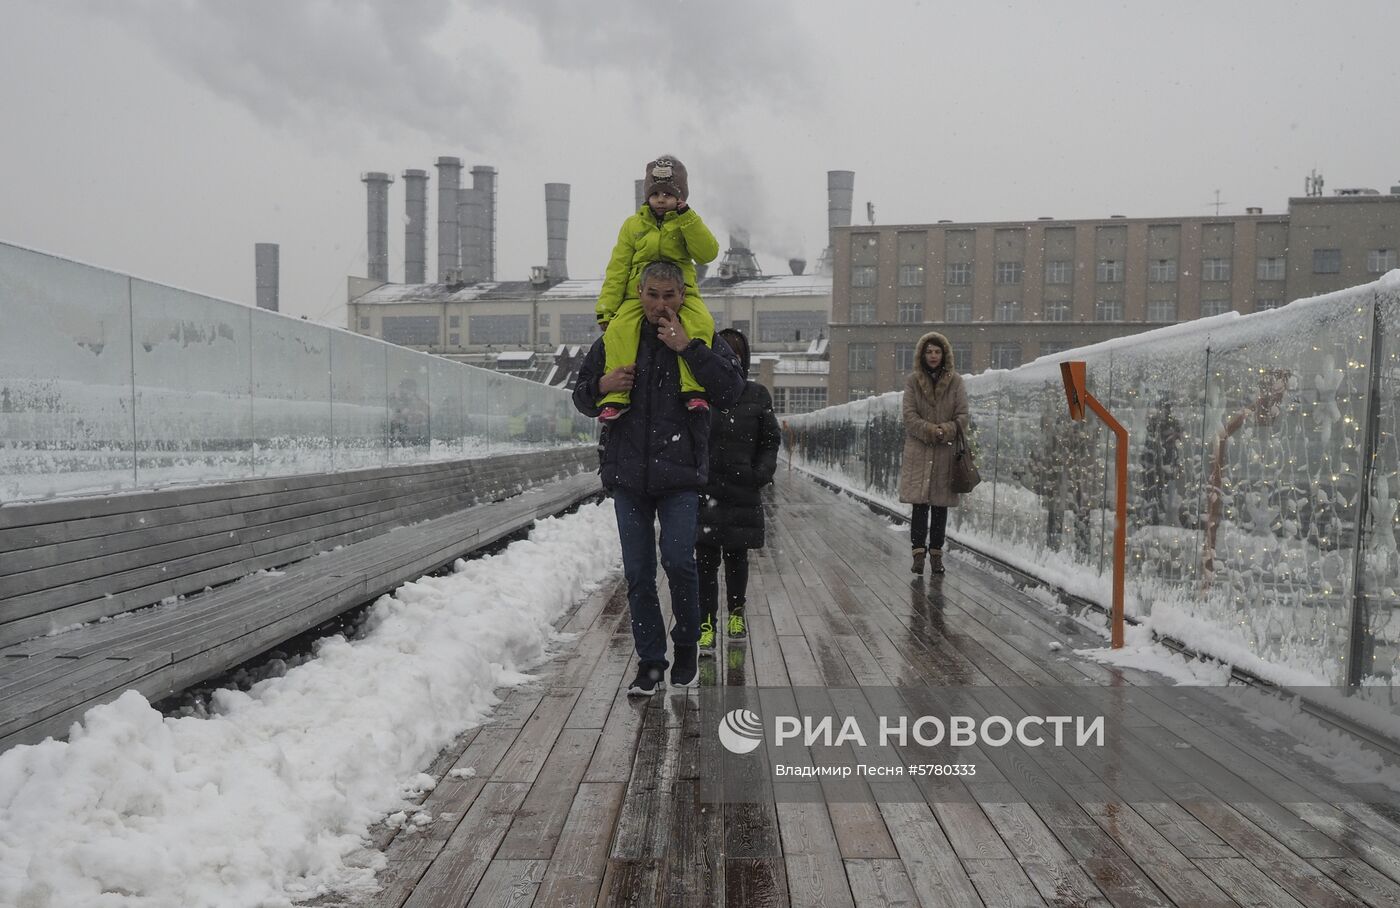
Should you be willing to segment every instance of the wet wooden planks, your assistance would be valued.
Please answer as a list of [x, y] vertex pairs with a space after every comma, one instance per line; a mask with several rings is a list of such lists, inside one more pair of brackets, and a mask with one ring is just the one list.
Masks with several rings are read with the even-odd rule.
[[[986, 690], [979, 706], [1033, 709], [1048, 703], [1032, 688], [1047, 685], [1111, 685], [1128, 693], [1117, 706], [1115, 747], [1101, 760], [1070, 754], [975, 753], [981, 776], [956, 799], [933, 785], [919, 786], [924, 798], [855, 802], [814, 798], [717, 805], [702, 802], [698, 785], [716, 744], [711, 730], [699, 727], [695, 693], [673, 692], [648, 700], [628, 700], [623, 689], [634, 668], [624, 592], [581, 603], [560, 625], [578, 636], [533, 686], [512, 691], [493, 721], [457, 752], [456, 765], [478, 774], [439, 785], [423, 806], [435, 813], [428, 830], [392, 838], [385, 888], [373, 905], [1057, 905], [1400, 905], [1400, 811], [1349, 802], [1320, 768], [1259, 751], [1251, 737], [1216, 722], [1207, 699], [1144, 685], [1151, 678], [1079, 658], [1073, 650], [1101, 646], [1101, 639], [1045, 609], [1007, 581], [956, 558], [944, 578], [912, 577], [905, 529], [803, 478], [782, 476], [768, 511], [770, 545], [751, 560], [747, 642], [724, 642], [713, 660], [702, 660], [701, 684], [794, 689], [800, 703], [826, 689], [846, 709], [872, 714], [891, 707], [901, 688], [965, 686]], [[1027, 794], [1055, 790], [1053, 800]]]

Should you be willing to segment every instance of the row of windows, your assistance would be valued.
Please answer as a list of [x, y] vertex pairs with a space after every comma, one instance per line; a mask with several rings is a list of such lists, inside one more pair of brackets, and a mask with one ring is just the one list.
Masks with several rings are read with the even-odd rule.
[[[1232, 279], [1232, 259], [1224, 257], [1209, 257], [1202, 260], [1201, 276], [1204, 281], [1228, 281]], [[1261, 280], [1284, 280], [1287, 260], [1281, 256], [1269, 256], [1256, 259], [1256, 279]], [[1367, 273], [1382, 274], [1397, 267], [1397, 249], [1381, 249], [1368, 251]], [[1158, 259], [1148, 262], [1148, 279], [1153, 283], [1174, 282], [1178, 278], [1177, 259]], [[1341, 267], [1341, 249], [1315, 249], [1313, 253], [1313, 273], [1338, 273]], [[995, 263], [994, 280], [997, 285], [1016, 285], [1023, 281], [1023, 263], [1019, 261], [1000, 261]], [[1072, 284], [1073, 261], [1057, 260], [1045, 262], [1045, 284]], [[1096, 279], [1097, 283], [1118, 283], [1124, 280], [1124, 262], [1104, 258], [1096, 263]], [[949, 263], [945, 270], [945, 284], [949, 286], [967, 286], [972, 284], [974, 263]], [[925, 286], [924, 265], [899, 265], [898, 282], [900, 287]], [[852, 287], [871, 288], [877, 286], [877, 268], [866, 265], [852, 267]]]
[[[1146, 305], [1146, 322], [1175, 323], [1178, 319], [1178, 308], [1175, 300], [1149, 300]], [[1124, 300], [1097, 300], [1094, 305], [1094, 321], [1122, 321], [1126, 320]], [[1043, 301], [1041, 322], [1072, 322], [1073, 308], [1071, 301]], [[943, 323], [967, 323], [973, 321], [973, 307], [971, 302], [946, 303]], [[1022, 320], [1023, 303], [1009, 300], [996, 303], [994, 318], [996, 322], [1018, 322]], [[898, 303], [897, 324], [916, 324], [924, 322], [924, 304], [915, 302]], [[875, 320], [875, 303], [852, 304], [850, 320], [852, 324], [872, 324]], [[1232, 310], [1233, 304], [1229, 298], [1202, 299], [1201, 316], [1215, 315]], [[1277, 308], [1284, 304], [1282, 298], [1258, 298], [1255, 304], [1256, 312]]]
[[772, 394], [775, 412], [779, 415], [797, 414], [809, 412], [827, 407], [828, 392], [826, 387], [802, 387], [784, 388], [773, 388]]
[[[1023, 345], [1018, 342], [992, 342], [990, 346], [989, 368], [1014, 369], [1024, 362]], [[850, 344], [848, 348], [848, 368], [851, 373], [869, 373], [875, 370], [876, 344]], [[896, 372], [901, 373], [912, 371], [915, 366], [915, 344], [899, 344], [894, 347], [893, 353]], [[975, 370], [971, 343], [951, 343], [954, 363], [960, 372], [970, 373]], [[852, 375], [849, 394], [851, 399], [869, 396], [874, 393], [869, 389], [872, 378], [868, 375]], [[1068, 341], [1044, 341], [1039, 344], [1037, 356], [1053, 355], [1071, 349], [1074, 345]], [[789, 392], [808, 389], [789, 389]]]

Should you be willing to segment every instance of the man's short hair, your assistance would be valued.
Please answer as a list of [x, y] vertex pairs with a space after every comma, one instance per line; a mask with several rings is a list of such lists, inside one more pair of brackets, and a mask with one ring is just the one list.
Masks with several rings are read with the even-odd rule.
[[657, 261], [647, 264], [641, 274], [638, 284], [639, 293], [649, 281], [656, 281], [672, 283], [680, 290], [684, 290], [685, 284], [683, 273], [678, 265], [669, 261]]

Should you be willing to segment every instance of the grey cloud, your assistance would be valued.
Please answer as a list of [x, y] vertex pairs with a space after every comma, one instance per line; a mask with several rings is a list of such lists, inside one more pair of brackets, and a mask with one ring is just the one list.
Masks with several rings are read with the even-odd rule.
[[92, 13], [109, 17], [148, 41], [156, 52], [221, 95], [242, 105], [263, 120], [277, 125], [349, 117], [371, 129], [411, 128], [437, 140], [460, 141], [462, 128], [469, 123], [474, 132], [497, 134], [507, 131], [512, 84], [508, 68], [488, 46], [444, 49], [455, 6], [448, 0], [399, 0], [393, 4], [367, 0], [239, 0], [235, 2], [133, 0], [119, 4], [92, 2], [87, 7]]

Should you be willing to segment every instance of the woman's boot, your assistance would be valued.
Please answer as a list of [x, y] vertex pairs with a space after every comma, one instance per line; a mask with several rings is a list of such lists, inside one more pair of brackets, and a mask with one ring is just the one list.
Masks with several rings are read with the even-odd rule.
[[945, 572], [942, 559], [942, 549], [932, 549], [929, 551], [930, 561], [930, 573], [935, 574], [942, 574]]
[[913, 561], [911, 569], [913, 573], [921, 575], [924, 571], [926, 549], [919, 547], [915, 547], [912, 549]]

